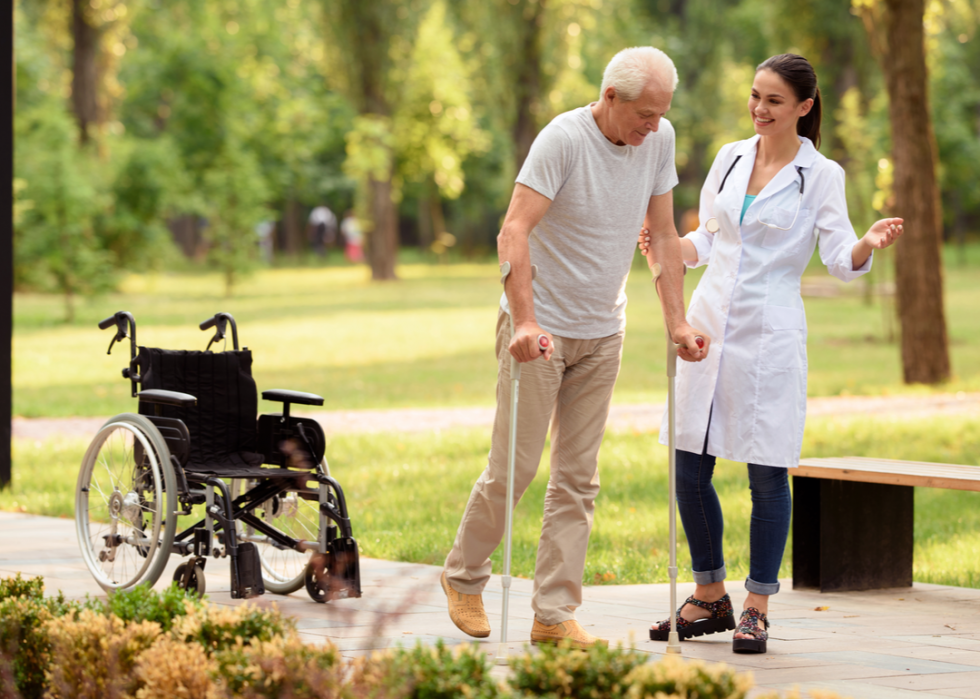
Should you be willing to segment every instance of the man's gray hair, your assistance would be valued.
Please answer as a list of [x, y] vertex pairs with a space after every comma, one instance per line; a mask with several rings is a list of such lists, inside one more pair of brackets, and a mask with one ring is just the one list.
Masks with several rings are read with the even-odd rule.
[[624, 49], [615, 55], [605, 69], [600, 91], [600, 100], [602, 100], [608, 87], [615, 87], [617, 95], [624, 101], [631, 102], [639, 98], [648, 84], [652, 82], [665, 91], [673, 92], [676, 88], [678, 81], [677, 71], [671, 59], [662, 51], [653, 47], [645, 46]]

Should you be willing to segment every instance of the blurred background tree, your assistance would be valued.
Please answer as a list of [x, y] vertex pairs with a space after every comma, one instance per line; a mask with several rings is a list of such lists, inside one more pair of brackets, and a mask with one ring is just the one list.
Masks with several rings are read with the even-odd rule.
[[[914, 99], [891, 94], [912, 68], [888, 72], [916, 49], [901, 43], [888, 54], [887, 20], [906, 0], [465, 0], [101, 0], [16, 0], [17, 287], [60, 291], [69, 299], [110, 287], [121, 271], [214, 264], [224, 271], [229, 294], [240, 276], [259, 264], [338, 264], [339, 255], [313, 256], [306, 217], [314, 207], [327, 206], [339, 217], [355, 208], [366, 235], [372, 278], [395, 279], [400, 250], [413, 259], [449, 259], [490, 255], [518, 171], [537, 132], [555, 115], [596, 99], [603, 68], [615, 51], [644, 43], [667, 50], [679, 68], [680, 82], [669, 116], [678, 135], [675, 208], [681, 233], [695, 225], [699, 188], [719, 147], [753, 133], [745, 105], [755, 65], [774, 53], [793, 51], [808, 56], [817, 69], [825, 102], [822, 151], [846, 167], [851, 215], [857, 229], [907, 204], [909, 190], [924, 191], [921, 177], [909, 182], [898, 138], [934, 142], [935, 192], [929, 245], [962, 244], [980, 231], [980, 45], [977, 0], [950, 0], [922, 5], [911, 25], [922, 28], [921, 107], [933, 122], [934, 140], [921, 134], [921, 116], [894, 127]], [[867, 288], [869, 302], [882, 302], [887, 315], [891, 256], [879, 256]], [[897, 287], [913, 275], [942, 280], [938, 260], [916, 253], [898, 267]], [[902, 331], [937, 336], [919, 323], [921, 312], [902, 314]], [[939, 369], [930, 373], [905, 372], [909, 381], [942, 381], [942, 362], [918, 355]], [[259, 225], [270, 231], [271, 259], [258, 255]], [[933, 294], [931, 319], [942, 327], [942, 298]]]

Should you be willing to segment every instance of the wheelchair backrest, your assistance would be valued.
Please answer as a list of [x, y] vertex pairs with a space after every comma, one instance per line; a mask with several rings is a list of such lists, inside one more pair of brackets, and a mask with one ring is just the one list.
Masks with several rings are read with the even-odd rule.
[[[251, 375], [252, 355], [248, 350], [218, 352], [164, 349], [140, 347], [138, 358], [142, 389], [163, 389], [187, 393], [197, 397], [197, 405], [189, 408], [163, 407], [162, 416], [182, 419], [191, 434], [189, 462], [198, 464], [220, 463], [226, 461], [229, 454], [258, 451], [256, 419], [258, 403], [256, 385]], [[154, 415], [154, 406], [140, 403], [140, 414]]]

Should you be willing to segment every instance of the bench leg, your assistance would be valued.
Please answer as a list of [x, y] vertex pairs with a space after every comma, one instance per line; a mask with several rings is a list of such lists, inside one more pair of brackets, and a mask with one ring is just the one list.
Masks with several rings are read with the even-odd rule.
[[862, 590], [912, 586], [914, 507], [914, 487], [799, 477], [794, 476], [793, 541], [793, 588], [819, 588], [822, 592]]

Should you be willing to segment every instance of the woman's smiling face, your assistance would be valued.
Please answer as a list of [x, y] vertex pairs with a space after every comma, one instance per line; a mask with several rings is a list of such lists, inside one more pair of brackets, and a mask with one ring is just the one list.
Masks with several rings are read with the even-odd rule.
[[764, 69], [756, 73], [748, 102], [748, 106], [756, 133], [762, 136], [772, 136], [783, 133], [788, 130], [796, 135], [798, 119], [809, 112], [813, 104], [812, 98], [799, 102], [792, 87], [772, 70]]

